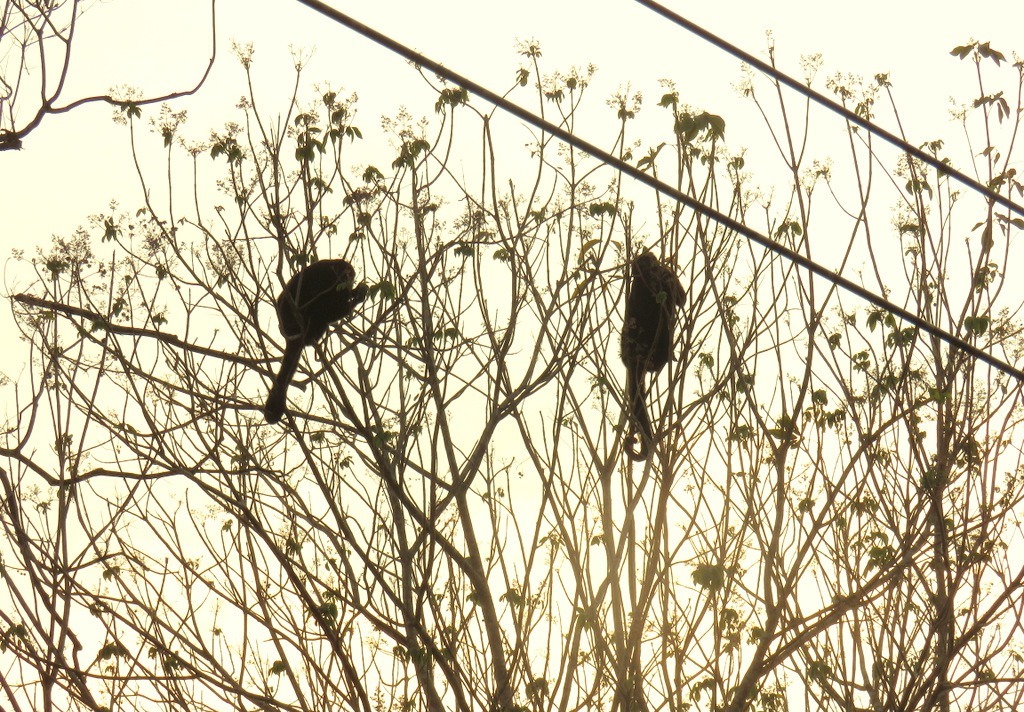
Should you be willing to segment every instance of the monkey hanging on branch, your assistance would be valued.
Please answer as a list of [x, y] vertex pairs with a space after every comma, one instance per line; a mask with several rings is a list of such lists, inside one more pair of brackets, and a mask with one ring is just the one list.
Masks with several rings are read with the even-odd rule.
[[355, 271], [350, 263], [341, 259], [329, 259], [318, 261], [300, 270], [288, 282], [276, 302], [279, 327], [286, 344], [281, 366], [264, 408], [265, 420], [270, 424], [278, 422], [285, 413], [287, 390], [297, 369], [303, 347], [317, 343], [323, 338], [329, 325], [348, 316], [366, 298], [367, 288], [365, 282], [355, 286]]
[[652, 425], [647, 411], [645, 377], [647, 373], [658, 374], [672, 358], [672, 343], [676, 320], [676, 309], [683, 306], [685, 295], [682, 285], [673, 271], [660, 263], [652, 253], [648, 251], [636, 257], [632, 263], [630, 289], [627, 298], [621, 340], [621, 356], [627, 371], [626, 387], [627, 407], [630, 422], [626, 450], [629, 458], [640, 463], [649, 457], [653, 436]]

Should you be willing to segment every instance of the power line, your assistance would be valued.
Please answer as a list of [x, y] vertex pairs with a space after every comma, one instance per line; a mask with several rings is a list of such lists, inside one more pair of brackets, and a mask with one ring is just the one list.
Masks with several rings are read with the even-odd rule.
[[970, 177], [919, 148], [851, 111], [844, 106], [812, 89], [752, 55], [653, 0], [635, 0], [640, 4], [755, 68], [807, 97], [820, 105], [868, 131], [967, 187], [982, 194], [987, 198], [1024, 217], [1024, 207]]
[[932, 324], [923, 318], [883, 298], [751, 228], [680, 191], [611, 154], [511, 102], [498, 94], [349, 16], [317, 0], [297, 0], [303, 4], [413, 63], [427, 69], [537, 128], [584, 152], [730, 230], [742, 235], [791, 262], [880, 308], [927, 333], [1023, 383], [1024, 371], [1016, 368], [958, 337]]

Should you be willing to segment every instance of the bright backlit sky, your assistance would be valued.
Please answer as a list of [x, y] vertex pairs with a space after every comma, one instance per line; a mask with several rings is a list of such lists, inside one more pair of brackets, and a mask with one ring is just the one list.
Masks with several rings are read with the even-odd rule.
[[[548, 71], [595, 63], [601, 99], [625, 83], [644, 91], [648, 107], [656, 102], [659, 77], [675, 79], [683, 102], [731, 117], [738, 100], [733, 86], [741, 74], [738, 62], [631, 0], [519, 0], [510, 4], [475, 0], [386, 0], [339, 2], [336, 7], [481, 83], [501, 89], [509, 88], [520, 60], [515, 51], [516, 39], [539, 39]], [[949, 98], [971, 96], [970, 71], [948, 51], [972, 38], [989, 41], [1008, 56], [1024, 50], [1024, 4], [1018, 0], [977, 1], [867, 0], [851, 4], [808, 0], [687, 2], [666, 0], [666, 5], [735, 44], [764, 57], [767, 31], [773, 32], [780, 69], [800, 77], [800, 55], [823, 53], [821, 79], [839, 70], [868, 76], [889, 71], [908, 135], [915, 144], [956, 130], [949, 124]], [[174, 108], [189, 108], [192, 135], [199, 137], [231, 117], [230, 108], [242, 92], [241, 72], [230, 51], [230, 40], [255, 43], [257, 75], [265, 85], [269, 104], [283, 101], [292, 87], [291, 48], [307, 48], [315, 52], [305, 74], [309, 85], [324, 80], [359, 94], [361, 123], [371, 131], [379, 118], [406, 104], [416, 115], [431, 113], [420, 80], [404, 61], [294, 1], [219, 0], [217, 4], [218, 60], [210, 80], [197, 96], [178, 101]], [[110, 122], [111, 108], [99, 104], [45, 120], [17, 152], [0, 153], [0, 250], [45, 244], [53, 234], [67, 234], [115, 198], [124, 208], [135, 208], [139, 197], [124, 130]], [[81, 21], [65, 102], [127, 83], [152, 95], [191, 86], [202, 72], [209, 49], [209, 0], [108, 0], [95, 5]], [[6, 271], [6, 290], [17, 292], [29, 286]], [[10, 328], [9, 314], [4, 314], [0, 329]]]

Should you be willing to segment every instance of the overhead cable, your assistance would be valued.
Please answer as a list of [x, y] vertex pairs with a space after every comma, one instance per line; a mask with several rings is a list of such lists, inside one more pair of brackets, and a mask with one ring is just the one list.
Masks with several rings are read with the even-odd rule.
[[390, 37], [317, 0], [297, 0], [312, 9], [406, 59], [467, 90], [529, 124], [584, 152], [730, 230], [739, 234], [848, 292], [855, 295], [929, 334], [1023, 383], [1024, 372], [997, 358], [977, 347], [823, 266], [794, 250], [754, 230], [587, 141], [511, 102], [504, 97], [461, 75]]
[[773, 66], [757, 58], [653, 0], [635, 0], [640, 4], [737, 58], [831, 111], [840, 115], [848, 121], [859, 126], [958, 182], [1019, 215], [1024, 216], [1024, 206], [1014, 202], [1007, 196], [1001, 194], [901, 138], [865, 119], [836, 101], [832, 100], [782, 72]]

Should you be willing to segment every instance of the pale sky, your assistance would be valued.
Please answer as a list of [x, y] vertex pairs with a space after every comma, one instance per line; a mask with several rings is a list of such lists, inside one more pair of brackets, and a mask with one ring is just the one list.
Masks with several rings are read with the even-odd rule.
[[[502, 91], [511, 86], [521, 59], [516, 52], [516, 40], [539, 40], [547, 72], [594, 64], [599, 71], [589, 106], [607, 113], [604, 99], [623, 84], [644, 92], [647, 111], [656, 111], [660, 78], [674, 79], [682, 102], [722, 115], [728, 121], [726, 139], [732, 151], [766, 138], [743, 127], [759, 121], [751, 104], [739, 98], [734, 87], [742, 74], [739, 62], [631, 0], [365, 0], [361, 2], [333, 0], [338, 8], [483, 85]], [[1024, 55], [1024, 0], [869, 0], [838, 2], [826, 0], [663, 0], [670, 8], [753, 54], [765, 58], [766, 32], [772, 31], [780, 69], [800, 78], [802, 55], [823, 54], [817, 89], [824, 90], [824, 78], [839, 71], [868, 76], [889, 72], [907, 135], [913, 144], [959, 133], [949, 116], [950, 96], [966, 102], [975, 96], [970, 64], [949, 56], [951, 48], [974, 39], [989, 42], [1013, 61], [1014, 52]], [[231, 52], [231, 40], [255, 44], [255, 72], [266, 109], [273, 113], [284, 107], [293, 87], [292, 47], [314, 52], [303, 77], [307, 97], [318, 81], [359, 93], [359, 123], [365, 135], [378, 131], [380, 118], [406, 105], [414, 115], [433, 116], [433, 103], [417, 73], [400, 58], [292, 0], [217, 0], [217, 64], [200, 94], [177, 101], [171, 107], [190, 111], [186, 134], [200, 139], [238, 114], [233, 105], [245, 91], [243, 74]], [[44, 120], [18, 151], [0, 152], [0, 259], [4, 296], [33, 288], [26, 275], [14, 273], [8, 259], [13, 248], [31, 252], [55, 235], [67, 235], [115, 199], [124, 210], [135, 211], [141, 198], [124, 128], [111, 122], [112, 108], [100, 103]], [[99, 0], [82, 19], [64, 104], [121, 85], [135, 85], [145, 96], [183, 89], [195, 83], [205, 67], [210, 46], [210, 0]], [[14, 331], [10, 307], [0, 310], [0, 371], [17, 379], [25, 373], [26, 345], [8, 338]], [[841, 122], [821, 113], [823, 142], [835, 141], [837, 154], [848, 150]], [[609, 147], [609, 134], [583, 137]], [[877, 121], [888, 129], [895, 129], [886, 112]], [[157, 115], [158, 107], [147, 107], [143, 119]], [[148, 138], [152, 147], [159, 148], [159, 138]]]
[[[675, 79], [683, 102], [721, 114], [735, 127], [739, 62], [631, 0], [520, 0], [511, 4], [468, 0], [337, 2], [337, 8], [481, 83], [501, 90], [510, 86], [520, 61], [515, 49], [517, 39], [539, 39], [548, 71], [596, 64], [599, 99], [592, 105], [603, 110], [603, 98], [626, 83], [644, 91], [648, 108], [656, 104], [659, 78]], [[949, 118], [950, 96], [968, 100], [973, 90], [969, 68], [948, 50], [973, 38], [989, 42], [1012, 60], [1013, 52], [1024, 53], [1024, 2], [1013, 0], [950, 1], [882, 0], [842, 3], [809, 0], [689, 2], [665, 0], [669, 7], [751, 53], [764, 57], [767, 30], [773, 33], [780, 69], [800, 77], [800, 55], [823, 53], [821, 79], [839, 70], [862, 75], [890, 72], [908, 135], [914, 144], [956, 131]], [[420, 80], [403, 60], [294, 1], [218, 0], [217, 5], [218, 60], [210, 80], [197, 96], [178, 101], [173, 107], [189, 109], [189, 129], [196, 138], [233, 117], [231, 107], [243, 91], [241, 71], [230, 51], [231, 40], [255, 43], [256, 73], [265, 88], [269, 106], [282, 106], [292, 83], [290, 48], [310, 48], [314, 53], [305, 75], [308, 90], [320, 80], [358, 92], [363, 131], [376, 130], [379, 117], [407, 105], [416, 115], [432, 113]], [[22, 151], [0, 153], [0, 251], [46, 244], [53, 234], [67, 234], [115, 198], [126, 209], [135, 209], [139, 198], [124, 129], [112, 124], [110, 107], [96, 105], [46, 119], [25, 141]], [[127, 83], [151, 95], [193, 85], [205, 65], [209, 44], [209, 0], [107, 0], [94, 6], [82, 19], [65, 102]], [[734, 132], [726, 136], [733, 148], [758, 139]], [[29, 286], [7, 275], [8, 289]], [[9, 313], [3, 314], [0, 329], [10, 328]]]

